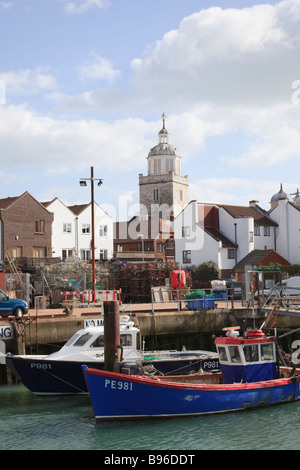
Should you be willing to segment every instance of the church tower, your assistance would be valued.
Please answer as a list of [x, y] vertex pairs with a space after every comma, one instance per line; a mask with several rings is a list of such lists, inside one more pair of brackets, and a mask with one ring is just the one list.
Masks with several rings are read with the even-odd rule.
[[165, 115], [163, 114], [162, 118], [163, 122], [163, 126], [158, 135], [158, 144], [150, 150], [147, 158], [148, 164], [148, 176], [139, 175], [140, 213], [142, 218], [155, 218], [159, 217], [166, 220], [173, 220], [189, 202], [189, 189], [188, 176], [181, 176], [181, 156], [177, 155], [176, 148], [169, 143], [169, 134], [165, 126]]

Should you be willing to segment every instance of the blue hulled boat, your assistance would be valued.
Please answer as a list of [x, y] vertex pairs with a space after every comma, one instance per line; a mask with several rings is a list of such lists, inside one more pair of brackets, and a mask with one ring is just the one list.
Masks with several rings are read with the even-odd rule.
[[236, 411], [294, 401], [300, 398], [300, 369], [278, 366], [276, 355], [276, 346], [274, 337], [266, 337], [262, 330], [255, 330], [249, 331], [242, 336], [234, 329], [229, 329], [224, 337], [216, 338], [215, 342], [218, 352], [221, 372], [189, 376], [148, 378], [144, 376], [130, 375], [96, 370], [83, 366], [83, 368], [95, 415], [97, 421], [142, 418], [185, 416]]

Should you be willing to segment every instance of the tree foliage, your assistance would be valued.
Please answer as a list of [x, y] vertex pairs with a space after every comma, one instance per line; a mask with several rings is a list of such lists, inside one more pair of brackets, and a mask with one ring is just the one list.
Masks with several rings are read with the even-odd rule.
[[212, 261], [208, 261], [203, 263], [198, 266], [191, 269], [191, 275], [193, 279], [210, 280], [212, 280], [219, 279], [220, 275], [220, 271], [217, 265], [217, 264]]

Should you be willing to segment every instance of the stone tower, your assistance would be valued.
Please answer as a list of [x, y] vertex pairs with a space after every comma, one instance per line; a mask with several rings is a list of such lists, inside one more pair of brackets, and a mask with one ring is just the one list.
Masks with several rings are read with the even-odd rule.
[[181, 157], [176, 152], [176, 148], [169, 143], [169, 134], [165, 126], [165, 117], [163, 113], [162, 119], [164, 124], [158, 135], [159, 143], [150, 150], [147, 158], [148, 162], [148, 176], [139, 175], [140, 214], [142, 218], [155, 218], [159, 217], [165, 220], [173, 220], [189, 202], [189, 189], [188, 176], [181, 176]]

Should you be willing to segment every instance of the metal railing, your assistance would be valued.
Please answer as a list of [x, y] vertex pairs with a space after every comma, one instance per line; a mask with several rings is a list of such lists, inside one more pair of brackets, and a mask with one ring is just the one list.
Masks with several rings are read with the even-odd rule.
[[279, 300], [280, 302], [280, 307], [286, 311], [296, 310], [300, 310], [300, 287], [278, 286], [274, 286], [271, 290], [269, 294], [264, 300], [262, 306], [261, 304], [261, 309], [268, 309], [272, 308], [276, 305]]
[[214, 291], [211, 289], [200, 289], [192, 290], [188, 288], [176, 289], [162, 286], [160, 287], [151, 287], [151, 294], [152, 310], [155, 310], [155, 304], [168, 304], [173, 303], [177, 304], [177, 309], [181, 310], [185, 309], [190, 310], [208, 310], [217, 308], [221, 306], [224, 308], [231, 308], [236, 300], [241, 300], [233, 298], [228, 289], [225, 291]]

